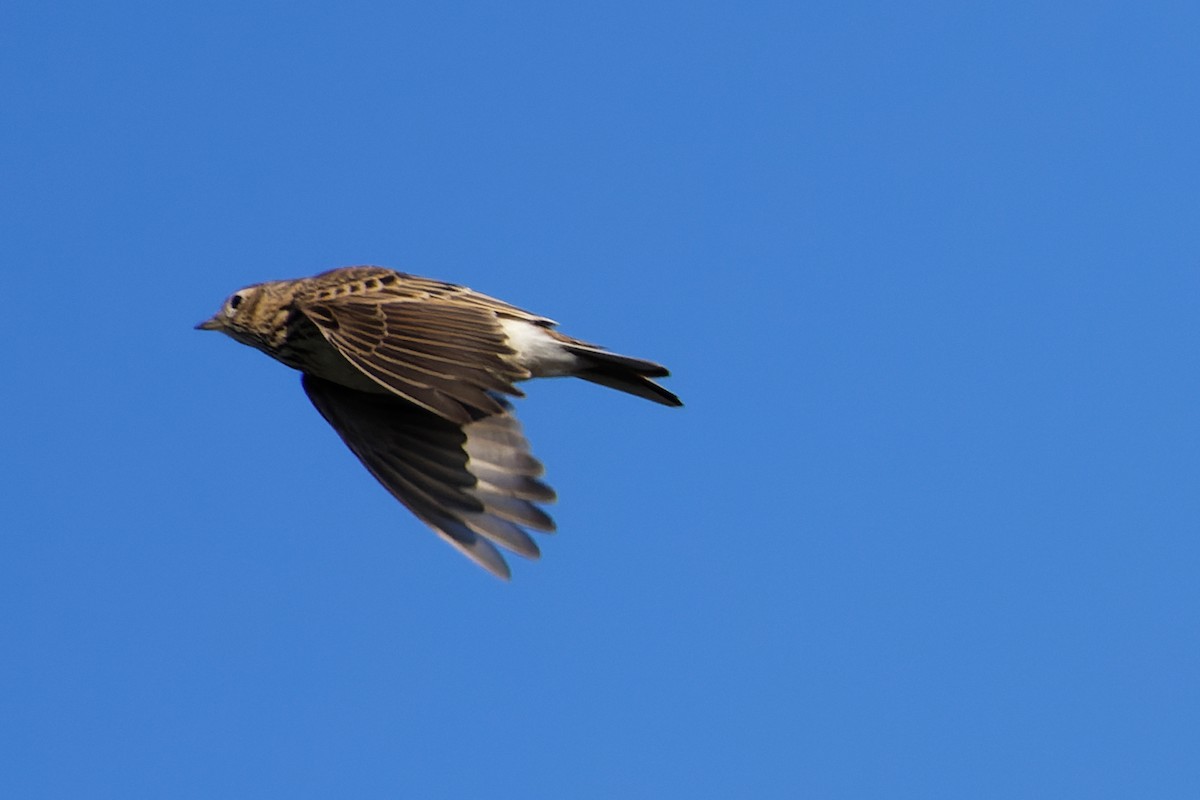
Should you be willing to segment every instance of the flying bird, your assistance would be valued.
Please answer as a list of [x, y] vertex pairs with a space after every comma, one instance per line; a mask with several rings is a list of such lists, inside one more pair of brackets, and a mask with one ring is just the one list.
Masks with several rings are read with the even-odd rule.
[[309, 278], [259, 283], [234, 292], [215, 315], [195, 327], [219, 331], [303, 373], [302, 385], [311, 402], [368, 470], [398, 500], [448, 542], [494, 575], [507, 579], [511, 572], [498, 547], [534, 559], [540, 550], [528, 531], [553, 532], [554, 521], [536, 504], [554, 502], [556, 493], [540, 479], [544, 466], [533, 456], [506, 396], [524, 396], [517, 383], [531, 378], [573, 376], [670, 406], [682, 406], [678, 397], [651, 379], [668, 376], [668, 369], [651, 361], [619, 355], [556, 331], [556, 322], [463, 287], [375, 266], [356, 266], [331, 270]]

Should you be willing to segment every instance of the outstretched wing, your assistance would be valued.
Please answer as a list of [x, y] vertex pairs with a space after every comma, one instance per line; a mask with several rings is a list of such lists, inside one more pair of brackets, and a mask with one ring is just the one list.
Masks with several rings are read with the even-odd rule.
[[465, 425], [479, 414], [499, 414], [504, 410], [495, 393], [522, 396], [513, 382], [531, 377], [529, 372], [516, 364], [498, 315], [514, 316], [545, 324], [552, 322], [462, 287], [374, 267], [354, 267], [331, 271], [314, 278], [311, 293], [296, 300], [296, 306], [347, 360], [386, 389], [449, 420]]
[[490, 415], [479, 414], [462, 426], [394, 395], [361, 392], [305, 373], [302, 384], [312, 403], [377, 480], [396, 498], [447, 541], [495, 575], [508, 579], [510, 570], [496, 545], [529, 558], [537, 558], [540, 550], [524, 528], [552, 533], [555, 523], [535, 503], [554, 502], [555, 493], [537, 478], [544, 472], [541, 464], [533, 455], [508, 402], [495, 398], [501, 412]]
[[493, 393], [522, 395], [512, 382], [529, 376], [505, 360], [512, 352], [494, 315], [482, 309], [460, 307], [443, 301], [373, 300], [348, 296], [299, 305], [301, 310], [348, 361], [385, 388], [449, 420], [460, 423], [469, 422], [474, 411], [494, 415], [504, 410]]

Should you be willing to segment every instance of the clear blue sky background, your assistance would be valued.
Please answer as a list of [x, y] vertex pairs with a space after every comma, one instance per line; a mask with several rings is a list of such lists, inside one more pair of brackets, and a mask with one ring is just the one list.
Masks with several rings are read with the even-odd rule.
[[[0, 532], [0, 796], [15, 798], [610, 797], [1200, 797], [1200, 439], [1196, 325], [1200, 303], [1200, 12], [1187, 3], [204, 3], [6, 3], [0, 11], [4, 371]], [[373, 482], [308, 404], [293, 372], [223, 338], [191, 330], [238, 286], [369, 262], [460, 282], [560, 320], [570, 333], [669, 364], [687, 408], [673, 411], [577, 381], [534, 384], [519, 412], [557, 490], [560, 533], [506, 586], [453, 553]]]

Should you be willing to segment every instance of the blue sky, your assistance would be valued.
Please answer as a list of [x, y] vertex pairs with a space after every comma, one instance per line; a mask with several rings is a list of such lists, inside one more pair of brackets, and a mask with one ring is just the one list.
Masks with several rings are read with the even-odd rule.
[[[15, 4], [0, 9], [6, 347], [0, 545], [0, 795], [7, 797], [1195, 797], [1200, 790], [1200, 588], [1196, 326], [1200, 297], [1199, 14], [1187, 3], [631, 3]], [[577, 381], [533, 384], [519, 414], [557, 492], [559, 533], [505, 585], [463, 560], [384, 494], [310, 407], [291, 371], [232, 341], [191, 330], [240, 285], [371, 262], [466, 284], [558, 320], [569, 333], [669, 365], [685, 409], [667, 409]]]

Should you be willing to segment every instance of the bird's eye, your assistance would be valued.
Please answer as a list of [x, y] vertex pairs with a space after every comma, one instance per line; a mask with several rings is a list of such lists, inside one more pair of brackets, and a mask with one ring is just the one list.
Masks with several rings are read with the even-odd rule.
[[238, 293], [231, 296], [228, 301], [227, 304], [229, 311], [236, 311], [244, 299], [242, 294]]

